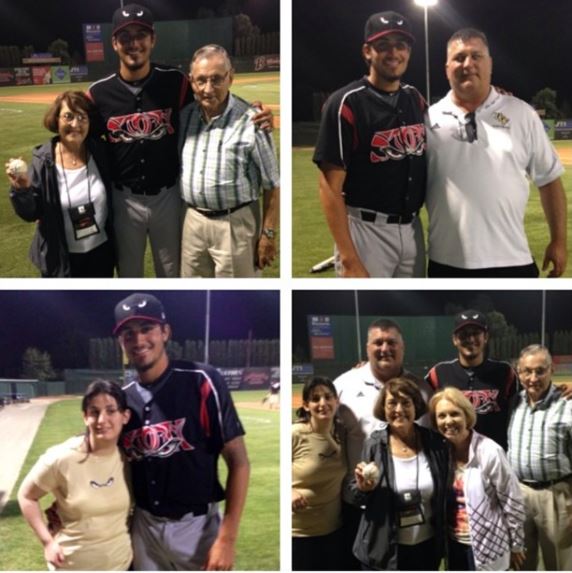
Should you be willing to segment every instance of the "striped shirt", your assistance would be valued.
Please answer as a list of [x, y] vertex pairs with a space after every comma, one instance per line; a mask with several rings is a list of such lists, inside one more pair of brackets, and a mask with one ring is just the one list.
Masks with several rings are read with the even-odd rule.
[[525, 390], [521, 392], [509, 425], [509, 449], [508, 456], [512, 467], [520, 480], [541, 482], [559, 479], [572, 474], [572, 401], [562, 399], [558, 389], [551, 385], [547, 395], [533, 407], [529, 405]]
[[245, 101], [238, 97], [230, 94], [227, 106], [223, 113], [207, 122], [203, 117], [198, 103], [194, 102], [182, 111], [180, 145], [182, 152], [181, 194], [186, 202], [195, 207], [213, 210], [229, 209], [260, 198], [261, 189], [270, 190], [279, 187], [279, 176], [277, 159], [271, 134], [256, 127], [252, 120], [256, 110]]

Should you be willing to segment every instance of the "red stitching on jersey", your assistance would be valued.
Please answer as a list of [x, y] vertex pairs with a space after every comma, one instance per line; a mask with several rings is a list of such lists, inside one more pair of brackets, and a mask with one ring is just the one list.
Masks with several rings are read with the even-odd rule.
[[357, 149], [359, 141], [357, 132], [357, 128], [355, 124], [355, 118], [352, 110], [348, 106], [344, 104], [341, 109], [341, 114], [342, 118], [348, 122], [352, 126], [353, 130], [353, 150]]
[[205, 432], [206, 436], [210, 438], [211, 434], [210, 419], [207, 407], [207, 400], [211, 393], [211, 388], [207, 381], [204, 381], [201, 386], [200, 391], [201, 396], [200, 411], [199, 417], [201, 426]]

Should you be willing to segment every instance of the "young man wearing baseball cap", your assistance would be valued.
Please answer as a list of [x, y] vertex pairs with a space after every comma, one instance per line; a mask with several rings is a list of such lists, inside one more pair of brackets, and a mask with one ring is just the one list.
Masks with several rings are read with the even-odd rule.
[[461, 390], [474, 406], [477, 413], [476, 431], [494, 440], [507, 450], [507, 430], [509, 415], [509, 401], [517, 392], [517, 374], [509, 363], [490, 359], [485, 356], [489, 337], [489, 329], [488, 322], [484, 314], [477, 310], [469, 309], [456, 314], [455, 319], [452, 341], [459, 355], [455, 360], [438, 363], [429, 371], [425, 378], [435, 391], [443, 387], [452, 386]]
[[[119, 71], [91, 85], [87, 93], [96, 105], [103, 121], [112, 159], [114, 225], [118, 256], [119, 277], [142, 277], [144, 273], [144, 257], [148, 237], [153, 255], [155, 274], [159, 277], [178, 277], [180, 272], [181, 226], [182, 203], [177, 182], [180, 169], [180, 158], [177, 144], [181, 109], [194, 100], [187, 77], [179, 69], [151, 63], [151, 55], [156, 40], [153, 15], [149, 9], [139, 4], [128, 4], [114, 11], [112, 22], [112, 45], [119, 58]], [[264, 106], [263, 112], [254, 116], [253, 121], [262, 127], [272, 124], [272, 113]]]
[[[244, 432], [225, 382], [215, 368], [205, 364], [170, 360], [165, 347], [172, 334], [162, 304], [155, 296], [136, 292], [115, 305], [115, 332], [124, 353], [137, 372], [139, 379], [124, 386], [132, 416], [120, 441], [131, 464], [132, 486], [136, 505], [131, 532], [135, 570], [231, 570], [235, 559], [235, 548], [240, 520], [246, 497], [249, 475], [249, 463], [243, 438]], [[217, 460], [220, 453], [229, 469], [225, 492], [217, 478]], [[225, 499], [224, 515], [221, 520], [218, 509], [218, 502]]]
[[367, 75], [333, 93], [324, 106], [318, 140], [313, 159], [320, 169], [319, 189], [322, 206], [336, 246], [336, 272], [340, 277], [422, 277], [425, 273], [425, 254], [422, 229], [418, 214], [425, 197], [426, 175], [424, 112], [427, 106], [419, 91], [401, 81], [408, 65], [414, 38], [407, 20], [399, 13], [388, 11], [372, 15], [366, 23], [362, 53], [368, 67]]

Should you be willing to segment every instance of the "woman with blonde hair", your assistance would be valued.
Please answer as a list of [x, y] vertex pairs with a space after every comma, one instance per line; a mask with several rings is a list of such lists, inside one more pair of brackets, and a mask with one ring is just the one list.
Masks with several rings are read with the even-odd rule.
[[497, 443], [475, 431], [476, 413], [473, 406], [459, 389], [447, 387], [430, 398], [429, 408], [434, 425], [453, 447], [454, 479], [447, 510], [448, 516], [448, 570], [508, 570], [509, 565], [518, 570], [524, 561], [524, 504], [518, 481], [510, 466], [504, 450]]

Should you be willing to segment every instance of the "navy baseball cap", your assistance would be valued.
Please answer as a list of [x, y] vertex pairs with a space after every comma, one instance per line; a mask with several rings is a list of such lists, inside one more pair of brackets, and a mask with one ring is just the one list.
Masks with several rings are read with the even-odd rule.
[[166, 316], [161, 302], [153, 295], [140, 293], [135, 293], [126, 298], [118, 303], [115, 308], [115, 326], [113, 330], [113, 334], [117, 334], [120, 329], [130, 320], [146, 320], [156, 322], [162, 324], [166, 324]]
[[154, 28], [153, 16], [150, 10], [147, 8], [138, 4], [129, 4], [120, 8], [119, 8], [114, 12], [112, 20], [112, 35], [116, 34], [125, 27], [131, 24], [136, 24], [146, 28], [153, 32]]
[[488, 331], [488, 323], [486, 318], [484, 314], [477, 310], [469, 309], [470, 310], [465, 310], [459, 313], [455, 316], [454, 331], [452, 332], [456, 333], [464, 327], [469, 325], [476, 326], [480, 328], [485, 331]]
[[365, 26], [364, 41], [368, 43], [372, 42], [384, 36], [394, 33], [402, 34], [409, 44], [415, 43], [415, 38], [412, 33], [410, 28], [409, 23], [405, 17], [398, 13], [393, 11], [386, 11], [371, 15], [367, 21]]

